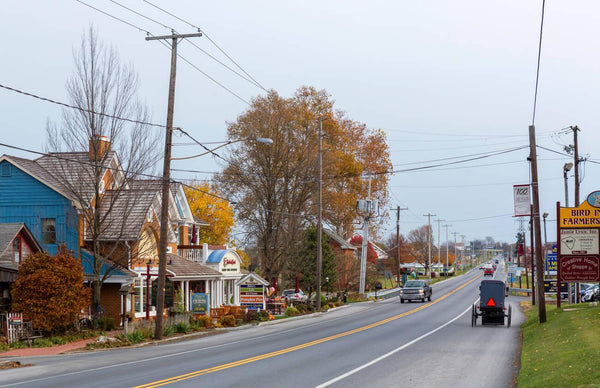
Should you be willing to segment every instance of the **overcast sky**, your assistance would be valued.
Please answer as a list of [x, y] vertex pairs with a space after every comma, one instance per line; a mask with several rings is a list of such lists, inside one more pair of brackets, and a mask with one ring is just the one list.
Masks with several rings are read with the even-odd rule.
[[[542, 0], [358, 1], [154, 1], [150, 2], [200, 28], [262, 86], [289, 97], [302, 84], [326, 90], [350, 118], [387, 132], [395, 172], [390, 181], [391, 205], [410, 208], [401, 215], [402, 234], [427, 223], [428, 212], [468, 240], [488, 237], [512, 243], [520, 225], [513, 215], [513, 185], [529, 183], [528, 149], [507, 152], [528, 144], [528, 127], [532, 122]], [[0, 84], [66, 103], [65, 83], [73, 69], [72, 52], [91, 23], [103, 42], [115, 46], [123, 62], [132, 62], [140, 76], [142, 97], [151, 109], [154, 122], [165, 123], [170, 52], [156, 41], [145, 41], [146, 31], [159, 36], [171, 31], [108, 0], [85, 1], [144, 30], [140, 31], [73, 0], [36, 1], [1, 0], [3, 48], [0, 64]], [[537, 144], [556, 152], [538, 150], [541, 212], [548, 212], [548, 241], [555, 241], [556, 200], [564, 204], [563, 165], [573, 159], [562, 155], [563, 146], [572, 143], [572, 132], [560, 130], [576, 124], [580, 129], [580, 154], [591, 159], [582, 166], [581, 201], [591, 192], [600, 189], [600, 168], [597, 148], [600, 144], [600, 75], [599, 71], [600, 1], [565, 0], [546, 3], [536, 119]], [[179, 53], [198, 68], [179, 60], [174, 122], [202, 142], [226, 140], [226, 125], [249, 108], [246, 101], [265, 92], [223, 67], [186, 41], [179, 45]], [[43, 151], [46, 121], [60, 122], [61, 107], [0, 88], [1, 143]], [[117, 2], [184, 34], [196, 30], [141, 0], [124, 0]], [[215, 172], [220, 167], [209, 157], [173, 163], [173, 168]], [[192, 39], [194, 44], [236, 68], [206, 37]], [[399, 172], [411, 168], [443, 164], [496, 152], [508, 151], [500, 155], [413, 172]], [[210, 174], [173, 172], [175, 179], [208, 178]], [[0, 146], [0, 153], [35, 158], [33, 154]], [[175, 147], [173, 157], [193, 154], [197, 147]], [[385, 235], [395, 232], [395, 216], [392, 212]], [[569, 174], [570, 203], [573, 207], [574, 178]], [[439, 223], [433, 222], [436, 241]], [[446, 240], [443, 227], [441, 242]]]

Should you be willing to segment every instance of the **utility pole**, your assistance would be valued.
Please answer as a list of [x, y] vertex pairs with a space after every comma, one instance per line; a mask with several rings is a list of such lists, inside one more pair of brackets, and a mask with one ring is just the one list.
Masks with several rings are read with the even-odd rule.
[[[436, 221], [438, 224], [438, 249], [437, 247], [438, 253], [438, 271], [441, 264], [441, 222], [446, 220], [438, 219]], [[438, 278], [440, 275], [440, 273], [438, 273]]]
[[[535, 248], [535, 261], [538, 271], [536, 271], [537, 287], [538, 314], [540, 323], [546, 323], [546, 313], [544, 289], [543, 271], [538, 270], [543, 267], [543, 261], [541, 253], [541, 245], [540, 211], [539, 198], [538, 177], [535, 129], [535, 125], [530, 125], [529, 130], [531, 168], [533, 203], [533, 222], [535, 243], [533, 245]], [[576, 198], [577, 204], [579, 199], [576, 194]], [[561, 289], [560, 288], [560, 284], [556, 285]]]
[[400, 253], [401, 249], [400, 244], [400, 212], [403, 210], [408, 210], [408, 208], [402, 208], [398, 205], [396, 210], [397, 214], [396, 232], [397, 256], [396, 262], [397, 270], [397, 285], [399, 286], [401, 281], [400, 266]]
[[422, 215], [428, 217], [428, 237], [427, 235], [428, 241], [428, 260], [427, 264], [426, 269], [429, 269], [429, 280], [431, 280], [431, 232], [432, 234], [431, 227], [431, 217], [437, 215], [429, 213]]
[[[448, 276], [448, 270], [449, 252], [449, 243], [448, 232], [448, 228], [452, 226], [452, 225], [445, 224], [444, 226], [446, 229], [446, 262], [445, 266], [446, 274], [446, 279]], [[456, 253], [455, 255], [455, 263], [456, 261]], [[455, 246], [456, 248], [456, 243]]]
[[[454, 266], [456, 274], [458, 274], [458, 269], [457, 250], [457, 235], [459, 235], [459, 233], [457, 232], [450, 233], [454, 235], [454, 254], [455, 252]], [[461, 235], [462, 239], [463, 247], [463, 254], [464, 252], [464, 239], [465, 235]]]
[[578, 148], [578, 133], [579, 129], [578, 126], [570, 126], [573, 131], [574, 145], [574, 165], [575, 171], [574, 169], [575, 189], [575, 207], [578, 207], [580, 204], [580, 191], [579, 168], [579, 164], [580, 162]]
[[318, 138], [318, 176], [319, 174], [318, 183], [318, 204], [317, 227], [317, 267], [316, 276], [317, 280], [316, 295], [316, 310], [320, 312], [321, 306], [321, 282], [322, 260], [322, 120], [321, 116], [319, 119]]
[[360, 269], [359, 292], [360, 295], [364, 295], [365, 289], [366, 265], [367, 258], [368, 240], [368, 224], [369, 220], [376, 209], [374, 208], [378, 206], [377, 201], [371, 201], [371, 175], [369, 175], [368, 188], [368, 199], [364, 201], [365, 205], [365, 209], [363, 209], [363, 217], [364, 221], [363, 228], [363, 236], [361, 256]]
[[203, 33], [183, 34], [176, 34], [172, 30], [172, 35], [151, 37], [146, 37], [146, 41], [168, 39], [172, 40], [171, 64], [168, 101], [166, 130], [164, 159], [162, 183], [162, 191], [160, 221], [159, 254], [159, 265], [157, 291], [157, 305], [155, 321], [155, 339], [162, 339], [163, 335], [163, 321], [164, 303], [165, 281], [166, 277], [168, 228], [170, 227], [170, 221], [168, 215], [170, 188], [170, 169], [173, 123], [175, 89], [177, 54], [177, 47], [178, 39], [190, 37], [200, 37]]

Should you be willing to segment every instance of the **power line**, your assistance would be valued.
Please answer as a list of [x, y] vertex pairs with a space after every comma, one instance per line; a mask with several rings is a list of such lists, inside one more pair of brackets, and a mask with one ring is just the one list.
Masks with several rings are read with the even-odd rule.
[[142, 28], [135, 25], [122, 19], [102, 10], [84, 2], [80, 0], [74, 0], [107, 16], [127, 25], [136, 29], [149, 35], [151, 35], [149, 31], [142, 29]]
[[8, 90], [24, 95], [57, 105], [87, 113], [106, 117], [138, 124], [145, 125], [162, 128], [165, 128], [165, 125], [158, 124], [125, 118], [117, 116], [99, 112], [75, 106], [48, 98], [24, 91], [4, 85], [0, 84], [0, 88]]
[[146, 3], [165, 13], [190, 26], [197, 29], [200, 33], [201, 31], [207, 39], [224, 55], [233, 63], [247, 76], [252, 80], [254, 84], [263, 90], [267, 91], [261, 84], [246, 71], [229, 55], [201, 28], [193, 24], [154, 4], [146, 0], [142, 0]]
[[173, 28], [162, 23], [130, 8], [114, 0], [108, 0], [115, 4], [139, 16], [145, 19], [155, 23], [167, 29], [174, 30]]
[[[199, 68], [186, 58], [179, 54], [177, 56], [187, 63], [193, 68], [202, 74], [211, 81], [228, 92], [248, 105], [250, 105], [250, 103], [234, 92], [219, 82], [215, 79]], [[150, 32], [122, 19], [115, 16], [105, 11], [99, 9], [84, 2], [80, 0], [75, 0], [84, 5], [116, 20], [132, 27], [140, 31], [145, 32], [149, 36], [154, 36]], [[170, 45], [163, 42], [163, 45], [167, 45], [170, 51]]]
[[[501, 150], [497, 150], [479, 153], [457, 156], [450, 157], [431, 160], [416, 162], [407, 163], [394, 165], [395, 166], [399, 166], [410, 165], [428, 163], [441, 161], [450, 160], [467, 157], [479, 156], [483, 155], [487, 155], [503, 151], [512, 150], [515, 148], [511, 148], [509, 149]], [[521, 147], [525, 147], [527, 146], [523, 146]]]

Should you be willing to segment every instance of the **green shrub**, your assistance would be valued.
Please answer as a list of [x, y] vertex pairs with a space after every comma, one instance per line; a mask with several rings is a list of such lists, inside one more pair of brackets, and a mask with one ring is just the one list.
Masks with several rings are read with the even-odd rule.
[[146, 337], [142, 331], [135, 330], [134, 332], [127, 335], [127, 339], [132, 343], [139, 343], [145, 341], [147, 337]]
[[37, 338], [39, 339], [35, 339], [33, 343], [33, 347], [38, 348], [51, 347], [54, 345], [52, 340], [48, 338]]
[[26, 342], [22, 341], [15, 341], [9, 346], [13, 349], [22, 349], [27, 347], [27, 346]]
[[96, 321], [96, 326], [99, 330], [106, 331], [110, 331], [114, 330], [115, 326], [114, 318], [112, 317], [107, 316], [103, 316]]
[[188, 333], [190, 330], [190, 326], [189, 324], [184, 322], [180, 322], [175, 325], [175, 332], [180, 333]]
[[218, 324], [219, 324], [223, 327], [235, 327], [236, 321], [234, 316], [232, 315], [226, 315], [220, 318], [219, 317]]
[[175, 325], [168, 325], [163, 328], [163, 336], [168, 337], [174, 334], [175, 330]]
[[263, 321], [267, 321], [270, 319], [269, 314], [269, 312], [264, 310], [262, 310], [257, 312], [258, 320], [262, 322]]
[[298, 310], [300, 314], [304, 314], [307, 310], [308, 309], [307, 305], [303, 304], [298, 304], [300, 305], [295, 306], [297, 310]]
[[300, 315], [300, 314], [299, 310], [295, 307], [288, 307], [286, 310], [286, 315], [291, 317], [292, 316], [296, 316]]
[[8, 350], [11, 348], [7, 345], [9, 344], [1, 343], [0, 341], [0, 352], [3, 352]]
[[207, 315], [199, 315], [194, 318], [194, 322], [198, 327], [202, 328], [209, 328], [213, 327], [213, 321], [211, 317]]
[[49, 339], [51, 340], [53, 344], [58, 345], [63, 345], [71, 341], [68, 340], [69, 337], [63, 336], [56, 336]]
[[244, 321], [247, 322], [258, 321], [258, 315], [257, 311], [253, 310], [249, 310], [245, 313], [244, 317]]

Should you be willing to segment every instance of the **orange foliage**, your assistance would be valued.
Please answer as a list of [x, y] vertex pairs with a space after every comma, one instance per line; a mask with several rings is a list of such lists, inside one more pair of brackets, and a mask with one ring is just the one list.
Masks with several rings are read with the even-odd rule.
[[80, 261], [73, 257], [66, 247], [60, 246], [57, 254], [53, 256], [46, 253], [38, 253], [27, 258], [21, 265], [15, 282], [12, 288], [13, 311], [22, 312], [25, 320], [30, 321], [34, 327], [49, 332], [62, 332], [79, 317], [80, 311], [88, 306], [90, 301], [90, 289], [84, 287], [83, 268]]

